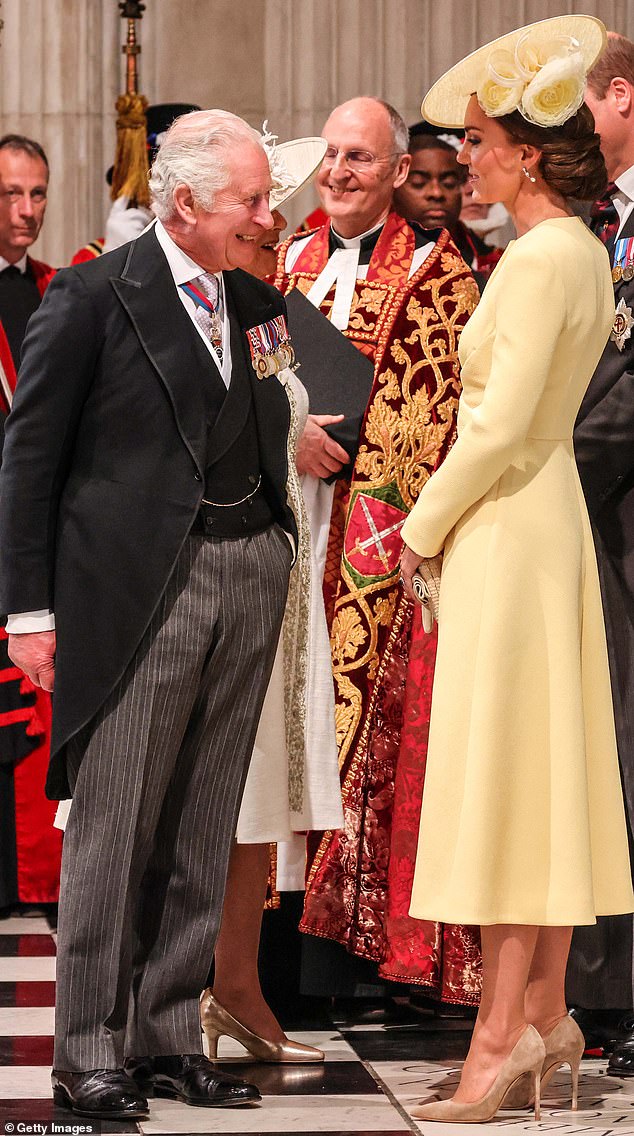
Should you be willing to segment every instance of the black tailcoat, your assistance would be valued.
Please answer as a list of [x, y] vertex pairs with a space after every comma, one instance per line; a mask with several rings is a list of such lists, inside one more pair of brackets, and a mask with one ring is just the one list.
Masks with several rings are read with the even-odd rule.
[[[602, 589], [611, 671], [619, 752], [631, 831], [634, 831], [634, 326], [621, 351], [612, 339], [608, 342], [581, 405], [574, 433], [575, 455], [594, 530]], [[615, 283], [615, 303], [623, 301], [634, 319], [634, 280], [621, 280]], [[620, 238], [634, 236], [634, 211], [626, 221]]]
[[[177, 293], [171, 272], [152, 229], [135, 241], [92, 262], [61, 271], [51, 283], [42, 304], [29, 325], [15, 400], [7, 424], [0, 484], [0, 611], [14, 613], [51, 608], [56, 616], [57, 648], [51, 764], [47, 788], [50, 796], [68, 796], [63, 750], [69, 738], [94, 716], [127, 667], [157, 605], [199, 508], [209, 456], [204, 386], [214, 362], [201, 354], [199, 337]], [[286, 499], [289, 404], [284, 389], [276, 378], [258, 380], [252, 367], [245, 330], [286, 311], [279, 292], [243, 271], [224, 273], [232, 322], [232, 365], [248, 371], [257, 423], [262, 483], [275, 519], [296, 537], [295, 521]], [[237, 414], [218, 437], [218, 458], [229, 447], [243, 423]]]
[[[619, 757], [631, 843], [634, 832], [634, 326], [621, 351], [614, 340], [609, 340], [579, 410], [574, 433], [575, 454], [593, 528], [602, 593], [612, 685]], [[575, 929], [567, 980], [569, 1001], [590, 1008], [627, 1008], [634, 1005], [632, 961], [634, 950], [632, 915], [598, 919], [597, 926]], [[634, 279], [615, 282], [615, 303], [622, 301], [634, 317]], [[619, 238], [634, 236], [634, 213], [629, 214]]]

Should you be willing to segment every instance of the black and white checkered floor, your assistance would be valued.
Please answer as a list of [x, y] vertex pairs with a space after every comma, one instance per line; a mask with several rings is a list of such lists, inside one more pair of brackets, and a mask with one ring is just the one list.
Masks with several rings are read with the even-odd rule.
[[[166, 1100], [152, 1100], [149, 1120], [136, 1124], [120, 1122], [93, 1124], [54, 1106], [50, 1095], [55, 967], [55, 942], [45, 917], [0, 919], [0, 1136], [80, 1136], [89, 1132], [158, 1134], [233, 1133], [308, 1136], [314, 1133], [393, 1136], [402, 1132], [424, 1133], [428, 1136], [455, 1136], [466, 1131], [460, 1125], [418, 1124], [407, 1115], [410, 1106], [437, 1086], [448, 1087], [455, 1081], [469, 1041], [468, 1023], [463, 1019], [441, 1022], [434, 1018], [375, 1026], [342, 1023], [330, 1030], [291, 1032], [295, 1039], [320, 1046], [326, 1051], [326, 1065], [313, 1067], [260, 1065], [248, 1062], [248, 1078], [260, 1086], [262, 1105], [239, 1110], [197, 1109]], [[471, 1125], [468, 1132], [555, 1132], [560, 1136], [577, 1133], [600, 1136], [634, 1134], [634, 1082], [605, 1077], [605, 1062], [590, 1060], [583, 1062], [580, 1110], [576, 1115], [566, 1110], [566, 1077], [561, 1072], [551, 1085], [539, 1125], [528, 1112], [508, 1112], [492, 1125]], [[226, 1069], [245, 1075], [247, 1063], [237, 1045], [220, 1053], [237, 1058]]]

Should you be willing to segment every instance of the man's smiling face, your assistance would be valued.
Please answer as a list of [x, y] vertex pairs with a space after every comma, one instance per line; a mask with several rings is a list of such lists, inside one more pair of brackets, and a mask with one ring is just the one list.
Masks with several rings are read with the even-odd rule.
[[389, 211], [394, 188], [406, 179], [410, 155], [400, 156], [394, 152], [395, 143], [388, 113], [380, 103], [368, 98], [357, 98], [335, 109], [325, 124], [322, 134], [328, 143], [328, 151], [317, 176], [317, 184], [323, 208], [332, 219], [335, 230], [344, 238], [358, 236], [378, 224]]
[[209, 271], [219, 271], [237, 268], [249, 269], [254, 257], [256, 240], [274, 224], [268, 203], [271, 180], [268, 160], [262, 147], [246, 138], [227, 155], [227, 166], [230, 177], [228, 185], [216, 193], [211, 212], [195, 202], [191, 205], [193, 224], [184, 238], [177, 241], [200, 266]]

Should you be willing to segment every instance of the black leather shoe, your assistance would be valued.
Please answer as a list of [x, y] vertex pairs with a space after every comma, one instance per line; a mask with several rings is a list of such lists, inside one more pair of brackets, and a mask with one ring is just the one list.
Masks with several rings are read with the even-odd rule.
[[202, 1054], [187, 1054], [130, 1060], [126, 1062], [126, 1071], [144, 1090], [153, 1091], [154, 1096], [180, 1100], [189, 1105], [207, 1107], [231, 1107], [256, 1103], [262, 1099], [256, 1086], [224, 1073], [220, 1074], [214, 1064]]
[[53, 1069], [52, 1074], [53, 1097], [56, 1104], [82, 1116], [103, 1119], [121, 1119], [141, 1117], [147, 1117], [149, 1110], [148, 1101], [141, 1093], [136, 1084], [122, 1069], [112, 1070], [101, 1069], [82, 1072], [75, 1072]]
[[[628, 1032], [623, 1023], [623, 1011], [619, 1010], [601, 1011], [572, 1007], [569, 1013], [584, 1034], [586, 1051], [596, 1051], [606, 1056], [623, 1040]], [[634, 1028], [634, 1024], [629, 1028]]]
[[619, 1041], [615, 1046], [609, 1059], [607, 1071], [608, 1075], [623, 1077], [634, 1077], [634, 1029], [624, 1039]]

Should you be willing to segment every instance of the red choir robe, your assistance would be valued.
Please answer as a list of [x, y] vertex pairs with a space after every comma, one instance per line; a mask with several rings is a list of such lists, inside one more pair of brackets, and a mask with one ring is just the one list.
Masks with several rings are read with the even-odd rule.
[[[0, 627], [0, 814], [2, 818], [2, 834], [0, 838], [0, 906], [7, 906], [17, 902], [31, 904], [57, 902], [61, 856], [61, 833], [52, 826], [57, 804], [46, 799], [44, 789], [49, 757], [51, 718], [51, 699], [49, 694], [34, 686], [26, 676], [9, 661], [6, 649], [6, 632]], [[16, 371], [4, 330], [0, 323], [0, 361], [11, 392], [15, 391]], [[56, 269], [29, 257], [29, 263], [41, 296], [42, 296]], [[10, 407], [0, 385], [0, 411], [6, 416]]]

